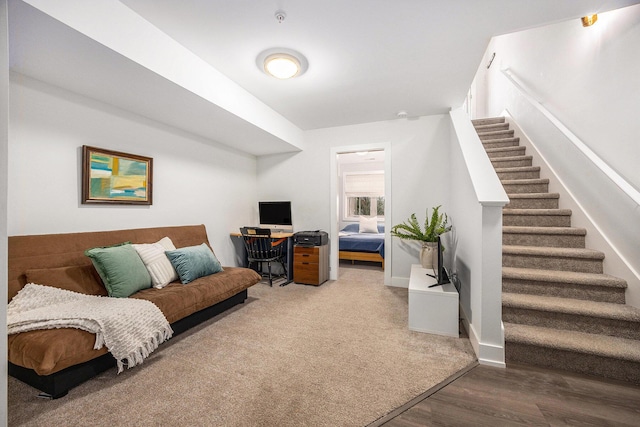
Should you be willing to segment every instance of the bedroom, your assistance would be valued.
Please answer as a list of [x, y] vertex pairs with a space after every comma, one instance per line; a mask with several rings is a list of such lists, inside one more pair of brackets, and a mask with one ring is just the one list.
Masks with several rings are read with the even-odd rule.
[[372, 150], [337, 154], [338, 174], [338, 185], [339, 239], [339, 252], [340, 266], [352, 265], [356, 262], [379, 265], [384, 272], [385, 216], [385, 193], [384, 150]]

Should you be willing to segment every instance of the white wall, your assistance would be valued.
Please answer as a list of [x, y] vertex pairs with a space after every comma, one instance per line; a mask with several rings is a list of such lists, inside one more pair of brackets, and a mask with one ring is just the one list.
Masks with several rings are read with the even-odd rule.
[[[637, 170], [640, 153], [638, 112], [640, 108], [640, 57], [638, 50], [640, 43], [640, 4], [597, 15], [599, 19], [594, 26], [583, 28], [579, 19], [501, 36], [493, 39], [479, 68], [478, 82], [479, 88], [486, 82], [489, 98], [484, 98], [487, 116], [500, 115], [503, 109], [499, 92], [500, 86], [495, 85], [497, 72], [507, 67], [532, 90], [544, 106], [588, 146], [614, 169], [640, 190], [640, 175]], [[492, 67], [487, 71], [486, 66], [493, 51], [497, 54]]]
[[[330, 174], [331, 149], [336, 147], [365, 145], [375, 143], [391, 143], [391, 191], [393, 195], [391, 210], [391, 223], [396, 224], [406, 220], [412, 212], [423, 219], [427, 208], [442, 204], [445, 212], [449, 201], [449, 190], [448, 177], [450, 123], [446, 115], [420, 117], [416, 120], [397, 120], [307, 131], [304, 149], [301, 153], [266, 156], [258, 159], [258, 199], [284, 199], [292, 201], [294, 230], [330, 230], [331, 179]], [[418, 263], [418, 245], [405, 244], [397, 239], [392, 239], [391, 263], [387, 258], [386, 267], [391, 269], [392, 284], [407, 287], [411, 264]]]
[[[597, 24], [584, 29], [578, 19], [494, 38], [490, 44], [475, 78], [479, 92], [476, 98], [484, 107], [487, 116], [499, 115], [506, 109], [518, 126], [523, 146], [531, 141], [528, 153], [534, 155], [535, 164], [542, 166], [547, 178], [551, 178], [550, 191], [561, 193], [560, 207], [573, 209], [572, 226], [587, 228], [586, 246], [605, 253], [604, 272], [624, 279], [628, 282], [627, 303], [640, 308], [640, 228], [632, 226], [640, 221], [640, 208], [637, 201], [637, 192], [640, 188], [640, 176], [637, 172], [640, 149], [637, 139], [640, 129], [637, 113], [640, 109], [640, 54], [640, 4], [599, 15]], [[592, 159], [577, 148], [570, 137], [560, 131], [542, 109], [546, 109], [582, 143], [627, 183], [636, 197], [631, 197], [601, 171]], [[500, 71], [505, 68], [533, 99], [529, 99]], [[496, 59], [488, 71], [485, 65], [495, 51]]]
[[[251, 221], [256, 198], [255, 158], [232, 150], [203, 139], [18, 74], [11, 74], [11, 86], [9, 157], [8, 235], [40, 234], [194, 224], [205, 224], [210, 242], [224, 266], [235, 263], [234, 249], [228, 233]], [[153, 157], [153, 206], [134, 206], [114, 205], [108, 206], [84, 205], [80, 203], [81, 145], [86, 145]]]
[[[0, 106], [0, 152], [0, 295], [7, 295], [7, 279], [8, 275], [7, 268], [7, 189], [8, 139], [9, 89], [8, 42], [7, 5], [6, 0], [0, 0]], [[3, 302], [0, 306], [0, 337], [4, 337], [0, 341], [0, 426], [7, 425], [7, 379], [8, 375], [7, 360], [7, 342], [4, 338], [6, 334], [6, 306]]]

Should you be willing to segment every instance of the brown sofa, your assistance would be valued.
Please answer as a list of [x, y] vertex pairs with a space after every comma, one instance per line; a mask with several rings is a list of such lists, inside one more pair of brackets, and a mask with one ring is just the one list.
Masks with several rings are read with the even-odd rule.
[[[88, 256], [83, 255], [85, 250], [94, 247], [111, 245], [127, 241], [134, 243], [155, 243], [167, 235], [177, 248], [209, 243], [204, 225], [63, 234], [15, 236], [8, 237], [8, 296], [9, 302], [26, 283], [33, 282], [92, 295], [108, 295]], [[115, 365], [115, 360], [105, 348], [94, 350], [95, 335], [82, 330], [66, 328], [25, 332], [8, 336], [9, 374], [55, 398], [66, 395], [69, 389]], [[150, 300], [157, 305], [171, 324], [175, 335], [244, 301], [249, 287], [260, 281], [261, 277], [253, 270], [236, 267], [224, 267], [224, 271], [200, 278], [186, 285], [174, 282], [161, 289], [152, 288], [141, 290], [130, 297]]]

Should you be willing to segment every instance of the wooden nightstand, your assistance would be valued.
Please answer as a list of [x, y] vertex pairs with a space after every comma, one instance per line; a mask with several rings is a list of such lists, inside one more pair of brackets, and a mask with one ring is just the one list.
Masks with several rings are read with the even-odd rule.
[[294, 271], [293, 278], [294, 282], [303, 284], [320, 285], [329, 279], [329, 252], [328, 245], [316, 246], [310, 246], [294, 245]]

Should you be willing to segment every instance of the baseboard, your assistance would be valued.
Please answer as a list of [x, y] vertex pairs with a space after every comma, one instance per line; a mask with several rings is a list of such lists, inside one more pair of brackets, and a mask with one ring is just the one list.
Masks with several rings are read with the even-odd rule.
[[391, 278], [391, 282], [390, 286], [406, 288], [410, 287], [409, 286], [409, 278], [407, 277], [400, 277], [392, 276]]
[[[506, 368], [505, 357], [505, 350], [504, 345], [499, 345], [484, 343], [481, 342], [475, 329], [472, 323], [469, 322], [468, 317], [461, 304], [459, 308], [463, 325], [468, 334], [471, 344], [480, 364], [500, 368]], [[501, 331], [503, 337], [504, 335], [504, 326], [501, 322]]]

